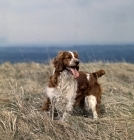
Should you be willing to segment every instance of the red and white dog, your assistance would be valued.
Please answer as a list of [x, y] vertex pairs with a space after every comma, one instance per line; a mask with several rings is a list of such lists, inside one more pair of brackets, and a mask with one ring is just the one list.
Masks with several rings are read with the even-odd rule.
[[50, 104], [54, 105], [57, 111], [63, 114], [62, 119], [65, 119], [68, 113], [72, 111], [73, 107], [78, 105], [85, 108], [85, 104], [87, 109], [91, 108], [91, 109], [93, 113], [93, 118], [96, 119], [98, 118], [99, 111], [101, 100], [101, 95], [102, 93], [100, 85], [97, 81], [98, 78], [105, 74], [105, 70], [96, 71], [98, 72], [91, 73], [80, 71], [78, 73], [79, 68], [79, 64], [78, 53], [69, 51], [70, 52], [59, 52], [55, 59], [53, 60], [54, 70], [53, 74], [50, 77], [47, 88], [46, 89], [46, 93], [47, 99], [42, 109], [46, 111], [50, 110]]
[[76, 79], [79, 75], [78, 71], [79, 67], [79, 61], [77, 52], [73, 52], [69, 51], [70, 52], [59, 52], [55, 59], [53, 60], [54, 70], [53, 74], [50, 77], [47, 88], [46, 89], [47, 100], [44, 105], [43, 108], [43, 110], [49, 110], [49, 107], [51, 103], [55, 108], [56, 110], [62, 114], [63, 114], [62, 119], [65, 119], [69, 111], [70, 112], [71, 112], [75, 103], [75, 99], [77, 95], [77, 83]]

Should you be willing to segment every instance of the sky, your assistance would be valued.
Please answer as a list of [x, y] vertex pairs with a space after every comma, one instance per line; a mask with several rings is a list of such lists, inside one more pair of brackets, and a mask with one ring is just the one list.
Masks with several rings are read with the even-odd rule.
[[125, 44], [130, 43], [134, 44], [134, 0], [4, 0], [0, 2], [0, 46], [11, 45], [33, 44], [52, 45], [57, 45], [61, 44], [68, 45], [93, 44]]

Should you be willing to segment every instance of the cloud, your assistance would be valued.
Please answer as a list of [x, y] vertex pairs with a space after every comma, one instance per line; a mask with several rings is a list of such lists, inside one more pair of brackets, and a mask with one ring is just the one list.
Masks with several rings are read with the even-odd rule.
[[2, 1], [0, 14], [1, 14], [1, 25], [2, 29], [1, 30], [0, 37], [7, 38], [8, 42], [13, 43], [51, 43], [55, 44], [66, 43], [72, 43], [76, 44], [83, 43], [116, 43], [133, 42], [134, 32], [134, 27], [133, 29], [134, 21], [134, 15], [133, 17], [134, 9], [134, 0], [128, 0], [96, 0], [93, 1], [89, 0], [56, 0], [58, 1], [52, 0], [39, 0], [41, 1], [33, 0], [22, 0], [20, 1], [6, 0]]

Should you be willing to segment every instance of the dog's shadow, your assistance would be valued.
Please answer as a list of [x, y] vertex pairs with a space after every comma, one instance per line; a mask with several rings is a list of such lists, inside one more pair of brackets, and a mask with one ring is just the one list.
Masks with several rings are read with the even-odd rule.
[[[75, 107], [72, 113], [73, 116], [81, 116], [87, 118], [93, 117], [92, 111], [90, 110], [88, 111], [83, 108], [77, 107]], [[106, 110], [105, 112], [106, 108], [105, 110], [105, 106], [106, 105], [102, 104], [100, 106], [100, 116], [105, 114]]]
[[[88, 111], [83, 108], [81, 108], [77, 106], [77, 107], [74, 108], [72, 112], [70, 112], [72, 116], [80, 116], [86, 118], [92, 118], [93, 116], [92, 111], [90, 110]], [[63, 113], [60, 112], [55, 109], [54, 110], [53, 112], [50, 108], [50, 111], [48, 115], [50, 117], [52, 117], [52, 113], [54, 118], [52, 119], [56, 120], [60, 120], [58, 119], [62, 118]], [[106, 110], [105, 112], [106, 108], [105, 110], [105, 106], [106, 105], [102, 104], [100, 106], [100, 117], [105, 114]]]

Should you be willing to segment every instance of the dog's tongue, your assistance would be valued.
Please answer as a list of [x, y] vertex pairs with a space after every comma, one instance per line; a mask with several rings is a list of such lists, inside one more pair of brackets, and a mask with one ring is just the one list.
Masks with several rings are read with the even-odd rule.
[[71, 71], [74, 76], [74, 78], [77, 78], [79, 75], [78, 71], [74, 68], [75, 69], [71, 68], [70, 69]]

